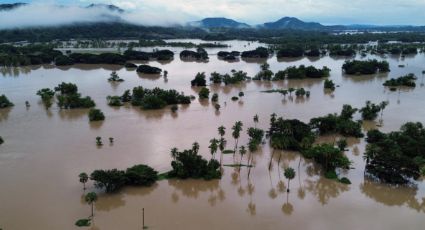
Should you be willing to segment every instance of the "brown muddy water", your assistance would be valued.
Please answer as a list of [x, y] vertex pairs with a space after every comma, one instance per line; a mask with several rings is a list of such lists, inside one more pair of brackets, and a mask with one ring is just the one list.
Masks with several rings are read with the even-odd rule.
[[[171, 158], [169, 152], [172, 147], [189, 148], [194, 141], [199, 141], [203, 155], [209, 159], [208, 140], [217, 136], [217, 126], [225, 125], [229, 134], [234, 121], [242, 120], [245, 129], [239, 143], [247, 144], [246, 128], [253, 126], [252, 116], [259, 114], [259, 127], [267, 129], [271, 113], [308, 122], [310, 118], [340, 111], [343, 104], [362, 107], [367, 99], [376, 102], [388, 99], [390, 103], [385, 111], [381, 131], [397, 130], [406, 121], [419, 121], [425, 123], [424, 89], [422, 72], [425, 68], [425, 58], [423, 54], [403, 59], [388, 57], [392, 71], [387, 75], [359, 76], [345, 76], [340, 72], [344, 59], [325, 57], [318, 59], [294, 59], [278, 60], [274, 57], [268, 60], [273, 72], [291, 65], [305, 64], [320, 67], [325, 65], [332, 69], [330, 79], [340, 86], [331, 94], [323, 92], [323, 80], [292, 80], [280, 82], [261, 82], [253, 81], [233, 86], [210, 86], [211, 90], [219, 94], [222, 109], [218, 114], [210, 102], [193, 101], [189, 106], [180, 106], [176, 116], [168, 108], [156, 111], [145, 111], [129, 106], [113, 108], [106, 105], [106, 95], [121, 95], [125, 89], [130, 89], [136, 86], [170, 88], [196, 95], [197, 90], [190, 87], [190, 81], [198, 71], [228, 73], [231, 69], [244, 70], [252, 77], [261, 69], [258, 61], [228, 63], [217, 59], [216, 52], [223, 49], [208, 49], [211, 57], [208, 63], [182, 62], [177, 55], [174, 61], [167, 63], [150, 62], [150, 64], [169, 71], [168, 81], [160, 76], [144, 76], [117, 66], [80, 65], [64, 68], [41, 66], [1, 69], [0, 78], [0, 94], [5, 94], [16, 104], [14, 108], [0, 110], [0, 134], [6, 141], [0, 148], [0, 227], [4, 230], [39, 229], [78, 229], [74, 225], [76, 220], [90, 215], [90, 207], [84, 203], [82, 186], [77, 179], [81, 171], [90, 172], [96, 169], [125, 168], [139, 163], [147, 164], [162, 172], [169, 170]], [[365, 140], [351, 138], [346, 154], [353, 162], [353, 170], [339, 172], [353, 181], [351, 185], [345, 185], [323, 178], [318, 167], [293, 152], [281, 152], [274, 157], [272, 171], [267, 171], [272, 151], [266, 143], [254, 155], [255, 166], [248, 181], [246, 167], [239, 172], [233, 168], [225, 168], [223, 178], [215, 181], [177, 180], [160, 181], [149, 189], [128, 187], [113, 195], [101, 194], [95, 206], [94, 225], [88, 229], [141, 229], [141, 209], [145, 209], [146, 224], [152, 229], [310, 229], [316, 230], [343, 229], [355, 230], [360, 229], [423, 229], [425, 222], [425, 184], [418, 181], [418, 186], [394, 188], [363, 179]], [[106, 116], [106, 121], [89, 123], [86, 110], [59, 110], [55, 105], [47, 112], [35, 94], [38, 89], [46, 87], [52, 88], [63, 81], [76, 83], [82, 94], [91, 96]], [[416, 89], [391, 92], [381, 85], [386, 79], [406, 74], [412, 72], [418, 76]], [[309, 99], [285, 99], [279, 94], [266, 94], [259, 91], [283, 87], [303, 87], [312, 92]], [[291, 183], [291, 193], [286, 193], [287, 182], [283, 175], [283, 169], [288, 166], [295, 168], [297, 176]], [[106, 80], [113, 69], [126, 81], [119, 84], [111, 84]], [[105, 143], [108, 137], [115, 137], [115, 143], [98, 148], [95, 144], [95, 136], [102, 136]], [[234, 40], [232, 50], [252, 49], [257, 45]], [[238, 103], [229, 99], [244, 90], [245, 95]], [[321, 142], [334, 142], [335, 136], [320, 137]], [[226, 155], [223, 162], [233, 163], [233, 155]], [[365, 129], [373, 128], [377, 123], [369, 122], [364, 125]], [[233, 139], [227, 133], [228, 146], [233, 146]], [[25, 101], [30, 101], [30, 108], [25, 108]], [[95, 190], [90, 182], [87, 191]], [[399, 68], [398, 64], [405, 64], [406, 68]]]

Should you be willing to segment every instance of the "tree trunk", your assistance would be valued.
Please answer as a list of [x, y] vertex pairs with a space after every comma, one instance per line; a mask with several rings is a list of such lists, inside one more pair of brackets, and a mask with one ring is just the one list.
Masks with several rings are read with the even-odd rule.
[[94, 205], [92, 201], [91, 206], [91, 217], [95, 216], [94, 215]]
[[269, 171], [271, 168], [271, 166], [274, 154], [275, 151], [274, 148], [272, 154], [269, 165]]
[[289, 188], [290, 184], [290, 179], [288, 179], [288, 186], [287, 190], [288, 194], [290, 190]]

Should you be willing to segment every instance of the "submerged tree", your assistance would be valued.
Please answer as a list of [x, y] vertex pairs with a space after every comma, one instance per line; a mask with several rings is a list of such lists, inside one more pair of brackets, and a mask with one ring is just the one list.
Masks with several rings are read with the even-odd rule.
[[210, 140], [210, 144], [209, 146], [210, 152], [212, 156], [213, 159], [215, 159], [215, 153], [217, 152], [218, 148], [219, 140], [218, 140], [214, 138]]
[[86, 184], [89, 178], [87, 174], [88, 173], [83, 172], [79, 174], [79, 180], [83, 185], [83, 190], [87, 189], [86, 188], [85, 184]]
[[295, 177], [295, 173], [296, 174], [294, 169], [290, 167], [289, 167], [285, 169], [284, 174], [285, 178], [288, 180], [288, 186], [287, 191], [289, 194], [290, 188], [290, 180], [291, 180]]
[[242, 131], [242, 125], [243, 125], [241, 121], [237, 121], [232, 128], [233, 132], [232, 131], [232, 135], [235, 140], [234, 154], [236, 152], [238, 144], [238, 140], [240, 136], [240, 132]]
[[85, 198], [86, 204], [87, 202], [90, 206], [91, 204], [91, 217], [95, 216], [94, 215], [94, 204], [97, 200], [97, 198], [98, 198], [96, 193], [94, 192], [88, 192], [90, 193], [86, 194]]

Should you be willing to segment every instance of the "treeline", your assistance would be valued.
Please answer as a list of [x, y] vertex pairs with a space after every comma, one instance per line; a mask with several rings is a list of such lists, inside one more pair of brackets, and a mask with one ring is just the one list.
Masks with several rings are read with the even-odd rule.
[[361, 74], [374, 74], [378, 72], [383, 73], [388, 72], [390, 71], [389, 67], [389, 63], [386, 61], [379, 61], [375, 59], [371, 60], [367, 60], [365, 61], [357, 60], [348, 60], [343, 64], [342, 68], [345, 73], [350, 75]]

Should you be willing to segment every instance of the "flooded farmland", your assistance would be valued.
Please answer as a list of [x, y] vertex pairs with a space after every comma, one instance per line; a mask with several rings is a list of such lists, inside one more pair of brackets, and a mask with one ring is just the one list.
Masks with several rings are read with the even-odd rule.
[[[96, 169], [126, 168], [136, 164], [148, 164], [161, 173], [170, 170], [170, 148], [175, 147], [182, 149], [189, 148], [194, 141], [199, 142], [201, 154], [207, 159], [211, 157], [208, 149], [209, 139], [218, 136], [217, 127], [223, 125], [229, 130], [236, 120], [244, 123], [243, 134], [239, 143], [245, 145], [248, 140], [246, 128], [254, 126], [253, 115], [258, 114], [260, 128], [268, 130], [270, 114], [308, 122], [311, 118], [339, 112], [345, 103], [360, 109], [368, 99], [376, 103], [388, 99], [389, 104], [383, 116], [383, 123], [365, 122], [362, 129], [378, 128], [385, 132], [397, 130], [407, 121], [425, 122], [425, 89], [424, 84], [425, 55], [398, 57], [369, 56], [364, 58], [384, 59], [390, 63], [391, 73], [362, 76], [346, 76], [340, 68], [346, 59], [327, 56], [315, 59], [308, 58], [279, 60], [274, 56], [267, 60], [273, 73], [289, 66], [310, 65], [321, 68], [325, 65], [331, 69], [330, 78], [339, 86], [332, 94], [323, 90], [323, 79], [289, 80], [272, 82], [250, 81], [235, 85], [209, 85], [210, 91], [218, 93], [221, 108], [218, 113], [210, 102], [196, 99], [189, 105], [180, 106], [176, 115], [168, 107], [161, 110], [147, 111], [128, 105], [118, 108], [108, 106], [106, 100], [107, 95], [121, 95], [126, 90], [140, 85], [147, 88], [175, 89], [189, 95], [197, 95], [199, 89], [190, 87], [190, 82], [197, 72], [206, 72], [208, 77], [211, 72], [228, 73], [233, 69], [246, 71], [252, 78], [265, 60], [241, 60], [234, 62], [219, 60], [216, 54], [221, 50], [250, 50], [261, 44], [242, 41], [230, 41], [231, 47], [207, 49], [210, 57], [208, 62], [195, 62], [181, 61], [178, 55], [182, 48], [169, 48], [176, 53], [174, 61], [163, 63], [152, 61], [148, 64], [168, 71], [168, 77], [138, 74], [133, 70], [111, 65], [76, 65], [67, 67], [39, 66], [0, 69], [0, 94], [4, 94], [16, 105], [9, 109], [0, 109], [0, 134], [6, 141], [0, 148], [0, 226], [3, 230], [18, 229], [77, 229], [74, 224], [77, 219], [91, 215], [83, 197], [84, 193], [78, 179], [79, 172], [91, 172]], [[267, 141], [254, 155], [254, 164], [249, 181], [247, 168], [224, 167], [223, 179], [210, 181], [196, 180], [161, 180], [150, 188], [128, 187], [115, 194], [100, 193], [93, 223], [89, 229], [141, 229], [141, 209], [145, 209], [145, 223], [152, 229], [310, 229], [318, 230], [342, 229], [422, 229], [425, 223], [425, 183], [419, 181], [417, 187], [392, 187], [365, 179], [363, 155], [366, 143], [364, 139], [349, 138], [347, 155], [353, 163], [353, 169], [340, 172], [352, 181], [350, 186], [324, 178], [319, 167], [296, 152], [284, 151], [274, 155], [270, 172], [268, 167], [272, 151]], [[61, 110], [55, 105], [49, 110], [45, 109], [36, 93], [41, 88], [53, 88], [62, 82], [76, 83], [82, 95], [92, 97], [100, 109], [105, 113], [106, 119], [100, 122], [89, 122], [86, 109]], [[417, 74], [416, 88], [392, 92], [381, 85], [387, 79], [404, 75], [409, 73]], [[309, 98], [285, 97], [277, 93], [264, 93], [260, 91], [301, 86], [312, 93]], [[282, 172], [288, 165], [296, 170], [296, 177], [291, 183], [291, 193], [286, 192], [287, 182]], [[98, 147], [95, 143], [95, 136], [114, 137], [115, 142]], [[113, 70], [126, 81], [118, 84], [108, 82], [107, 78]], [[320, 137], [318, 142], [333, 142], [337, 136]], [[241, 90], [246, 94], [238, 101], [232, 101], [231, 96], [237, 96]], [[224, 163], [233, 163], [232, 154], [223, 157]], [[88, 182], [88, 191], [95, 190], [93, 183]], [[232, 146], [232, 138], [228, 131], [226, 137]], [[24, 101], [29, 101], [31, 106], [27, 108]], [[358, 112], [354, 118], [360, 119]]]

